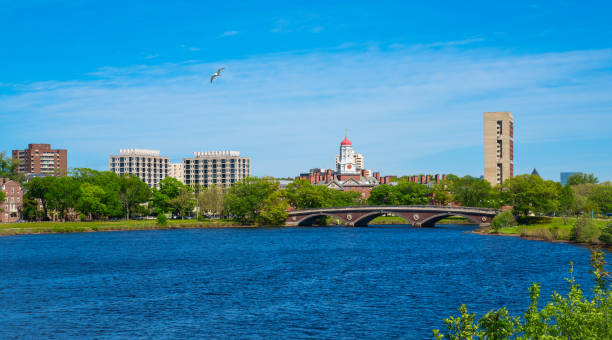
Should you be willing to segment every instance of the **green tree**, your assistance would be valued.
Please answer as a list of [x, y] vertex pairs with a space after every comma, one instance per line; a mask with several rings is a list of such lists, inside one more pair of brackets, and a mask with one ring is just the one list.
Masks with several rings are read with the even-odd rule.
[[167, 225], [168, 221], [168, 218], [163, 214], [159, 214], [158, 216], [157, 214], [156, 222], [158, 225], [162, 225], [163, 226]]
[[200, 191], [197, 196], [197, 202], [198, 210], [202, 213], [210, 214], [215, 215], [221, 215], [223, 211], [224, 207], [224, 191], [222, 187], [215, 185], [208, 186], [210, 187], [200, 189]]
[[514, 216], [510, 210], [506, 210], [495, 216], [491, 222], [491, 226], [494, 230], [498, 230], [502, 228], [506, 228], [510, 227], [515, 226], [518, 224]]
[[558, 210], [558, 197], [562, 187], [559, 182], [547, 181], [543, 180], [540, 176], [534, 175], [520, 175], [505, 180], [501, 187], [501, 198], [507, 204], [513, 206], [514, 215], [522, 218], [527, 217], [530, 213], [539, 214], [548, 214]]
[[249, 177], [234, 184], [228, 191], [225, 196], [225, 205], [227, 213], [232, 216], [241, 223], [252, 224], [256, 222], [261, 212], [266, 201], [270, 195], [278, 189], [279, 185], [273, 178], [269, 177], [258, 178], [256, 177]]
[[450, 184], [450, 188], [454, 198], [454, 201], [464, 206], [473, 207], [493, 207], [495, 206], [493, 189], [488, 181], [470, 176], [458, 177], [450, 174], [447, 178]]
[[576, 214], [576, 198], [573, 189], [569, 185], [565, 185], [561, 190], [559, 194], [559, 213], [563, 218], [564, 224], [567, 224], [567, 217]]
[[26, 198], [37, 199], [40, 201], [43, 209], [43, 220], [49, 220], [49, 212], [48, 193], [52, 184], [58, 179], [55, 177], [34, 177], [28, 182], [24, 186], [26, 191], [25, 196]]
[[154, 189], [152, 195], [152, 202], [154, 210], [156, 214], [163, 213], [167, 213], [176, 210], [176, 206], [172, 203], [179, 195], [183, 189], [190, 188], [176, 179], [172, 177], [165, 177], [159, 184], [159, 189], [157, 190]]
[[454, 198], [451, 192], [451, 187], [452, 183], [448, 179], [444, 179], [435, 184], [432, 189], [432, 199], [436, 204], [441, 205], [446, 205], [452, 202]]
[[400, 180], [397, 185], [393, 186], [392, 189], [395, 192], [400, 205], [424, 205], [428, 203], [430, 199], [429, 197], [430, 195], [429, 189], [425, 185], [405, 180]]
[[67, 219], [69, 210], [76, 207], [76, 203], [80, 195], [80, 183], [72, 177], [64, 176], [62, 177], [46, 177], [49, 178], [53, 178], [47, 192], [45, 193], [47, 203], [50, 209], [56, 212], [58, 217], [64, 221]]
[[391, 185], [386, 184], [382, 184], [374, 187], [371, 191], [368, 200], [368, 204], [373, 205], [398, 205], [400, 201], [398, 194]]
[[177, 196], [171, 199], [170, 204], [175, 212], [179, 214], [182, 220], [190, 211], [192, 211], [196, 203], [194, 197], [194, 196], [189, 187], [185, 186], [180, 188]]
[[601, 242], [602, 242], [607, 245], [612, 245], [612, 222], [609, 222], [603, 229], [599, 238]]
[[105, 195], [106, 194], [102, 188], [94, 184], [87, 183], [83, 183], [80, 187], [80, 195], [77, 200], [76, 205], [77, 210], [86, 215], [91, 219], [98, 218], [106, 212], [106, 207], [104, 203], [103, 203]]
[[609, 181], [595, 186], [589, 194], [588, 196], [588, 200], [593, 203], [595, 208], [592, 210], [603, 213], [608, 212], [612, 212], [612, 185]]
[[572, 175], [567, 178], [567, 185], [574, 186], [574, 185], [587, 184], [594, 184], [598, 183], [598, 179], [592, 173], [590, 174], [582, 174], [578, 173]]
[[323, 187], [327, 192], [330, 199], [325, 203], [325, 207], [336, 207], [357, 206], [362, 205], [363, 201], [361, 193], [353, 191], [344, 191]]
[[113, 172], [107, 171], [100, 171], [84, 168], [77, 168], [72, 172], [72, 176], [80, 182], [81, 184], [86, 183], [97, 186], [104, 191], [104, 195], [100, 198], [101, 202], [104, 206], [104, 211], [100, 216], [117, 217], [122, 216], [124, 212], [123, 205], [119, 197], [119, 193], [121, 185], [119, 176]]
[[19, 160], [13, 160], [12, 157], [6, 156], [3, 150], [0, 154], [0, 178], [7, 178], [20, 183], [20, 185], [24, 183], [26, 178], [24, 174], [18, 172], [19, 166]]
[[23, 218], [28, 221], [37, 221], [43, 219], [43, 211], [39, 210], [39, 204], [37, 200], [33, 198], [26, 194], [23, 199]]
[[590, 219], [584, 216], [577, 219], [571, 231], [570, 235], [570, 239], [574, 241], [588, 243], [598, 243], [601, 231], [597, 225]]
[[146, 203], [149, 199], [151, 195], [151, 191], [147, 184], [134, 175], [125, 175], [120, 177], [119, 181], [120, 185], [118, 194], [123, 206], [125, 213], [126, 219], [130, 220], [130, 213], [137, 208], [140, 204]]
[[328, 191], [333, 189], [329, 189], [324, 186], [311, 184], [308, 180], [302, 179], [297, 179], [286, 186], [286, 197], [290, 205], [298, 209], [320, 208], [321, 207], [331, 206], [331, 193]]
[[257, 218], [257, 223], [264, 225], [280, 225], [287, 219], [288, 215], [287, 211], [289, 204], [285, 198], [284, 190], [279, 190], [273, 192], [267, 197]]

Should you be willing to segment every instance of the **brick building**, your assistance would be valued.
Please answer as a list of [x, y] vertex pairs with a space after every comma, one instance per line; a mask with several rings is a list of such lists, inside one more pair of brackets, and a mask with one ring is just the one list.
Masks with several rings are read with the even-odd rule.
[[368, 198], [373, 187], [380, 184], [389, 184], [396, 176], [387, 176], [381, 177], [379, 172], [372, 173], [368, 170], [363, 168], [364, 164], [364, 158], [362, 154], [355, 153], [351, 141], [346, 137], [340, 142], [340, 151], [335, 160], [335, 170], [318, 168], [312, 169], [307, 173], [300, 174], [297, 178], [307, 180], [311, 183], [317, 185], [324, 185], [330, 188], [345, 191], [359, 192], [365, 200]]
[[67, 174], [67, 150], [63, 149], [51, 149], [51, 144], [28, 144], [28, 148], [24, 150], [12, 150], [12, 159], [20, 161], [18, 171], [25, 174], [42, 175], [50, 175], [63, 176]]
[[5, 223], [16, 222], [22, 218], [23, 204], [23, 193], [22, 189], [18, 183], [7, 178], [0, 178], [0, 190], [2, 190], [6, 196], [6, 199], [2, 202], [0, 202], [0, 223]]
[[[308, 180], [311, 184], [322, 185], [338, 190], [359, 192], [365, 200], [368, 198], [372, 189], [377, 185], [386, 184], [392, 185], [397, 182], [397, 176], [381, 176], [379, 172], [372, 172], [363, 168], [363, 155], [355, 153], [353, 150], [352, 143], [345, 137], [340, 146], [340, 153], [336, 158], [335, 170], [316, 168], [312, 169], [307, 173], [300, 174], [296, 179], [303, 179]], [[421, 175], [407, 176], [409, 182], [413, 182], [425, 185], [429, 187], [445, 179], [446, 175]]]

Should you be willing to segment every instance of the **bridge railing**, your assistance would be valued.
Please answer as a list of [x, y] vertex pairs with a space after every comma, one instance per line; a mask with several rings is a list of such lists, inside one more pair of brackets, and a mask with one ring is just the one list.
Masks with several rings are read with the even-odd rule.
[[363, 206], [356, 206], [334, 207], [311, 208], [307, 209], [300, 209], [289, 211], [289, 213], [303, 213], [320, 211], [343, 210], [354, 210], [365, 209], [369, 210], [402, 209], [409, 209], [413, 208], [424, 209], [433, 209], [442, 211], [443, 210], [460, 212], [461, 211], [467, 212], [468, 211], [478, 211], [490, 213], [497, 213], [501, 211], [497, 209], [478, 207], [451, 206], [435, 205], [405, 205], [383, 206], [365, 205]]

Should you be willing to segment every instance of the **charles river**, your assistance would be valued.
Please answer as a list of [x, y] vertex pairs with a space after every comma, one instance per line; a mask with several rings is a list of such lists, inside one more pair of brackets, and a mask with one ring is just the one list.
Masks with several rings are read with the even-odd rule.
[[414, 229], [407, 226], [268, 228], [243, 228], [110, 232], [14, 236], [0, 238], [0, 338], [161, 338], [172, 339], [195, 338], [329, 338], [399, 338], [416, 339], [431, 338], [431, 329], [444, 327], [443, 318], [457, 314], [456, 309], [463, 303], [480, 316], [489, 309], [507, 306], [512, 314], [523, 313], [528, 305], [528, 287], [533, 281], [542, 283], [542, 305], [548, 301], [553, 289], [566, 294], [569, 261], [574, 261], [577, 279], [588, 292], [593, 285], [589, 271], [589, 249], [567, 244], [530, 241], [512, 237], [483, 236], [464, 232], [473, 226], [448, 226]]

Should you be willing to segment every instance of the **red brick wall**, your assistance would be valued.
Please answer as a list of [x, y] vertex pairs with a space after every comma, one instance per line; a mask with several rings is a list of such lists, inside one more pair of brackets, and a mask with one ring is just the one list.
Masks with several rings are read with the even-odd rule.
[[23, 207], [23, 193], [20, 185], [16, 182], [6, 179], [0, 178], [0, 189], [5, 193], [6, 197], [5, 201], [0, 202], [0, 207], [3, 211], [0, 212], [0, 223], [6, 223], [15, 222], [21, 219]]

